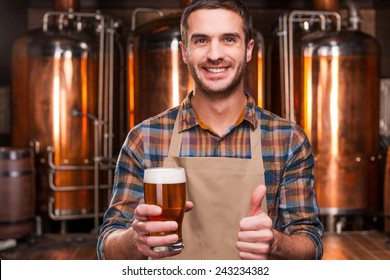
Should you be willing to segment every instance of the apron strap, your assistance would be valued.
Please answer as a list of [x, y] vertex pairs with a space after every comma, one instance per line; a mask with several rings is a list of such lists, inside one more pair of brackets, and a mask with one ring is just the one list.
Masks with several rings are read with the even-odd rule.
[[178, 112], [178, 114], [175, 121], [169, 149], [168, 153], [168, 157], [178, 157], [180, 156], [180, 152], [182, 139], [182, 134], [178, 132], [179, 120], [180, 118], [181, 120], [181, 107]]
[[[259, 162], [259, 166], [263, 166], [262, 147], [261, 143], [261, 139], [260, 120], [258, 120], [258, 126], [254, 129], [250, 129], [251, 158]], [[171, 143], [169, 148], [168, 157], [179, 157], [180, 153], [182, 138], [182, 133], [178, 132], [179, 123], [179, 119], [181, 119], [181, 108], [179, 111], [175, 121], [172, 135], [171, 139]]]
[[258, 120], [258, 126], [254, 129], [250, 129], [250, 132], [251, 158], [258, 161], [261, 166], [263, 166], [262, 150], [261, 139], [260, 120]]

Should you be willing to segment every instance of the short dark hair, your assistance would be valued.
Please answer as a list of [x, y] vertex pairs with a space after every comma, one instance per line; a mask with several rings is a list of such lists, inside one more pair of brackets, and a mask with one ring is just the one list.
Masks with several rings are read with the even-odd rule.
[[197, 10], [202, 9], [218, 9], [220, 8], [229, 10], [235, 12], [240, 15], [243, 21], [243, 26], [245, 37], [245, 42], [247, 45], [253, 36], [252, 31], [252, 19], [250, 14], [245, 4], [238, 0], [192, 0], [189, 4], [184, 10], [182, 14], [180, 27], [181, 29], [181, 38], [184, 44], [186, 44], [187, 37], [188, 23], [188, 18], [191, 13]]

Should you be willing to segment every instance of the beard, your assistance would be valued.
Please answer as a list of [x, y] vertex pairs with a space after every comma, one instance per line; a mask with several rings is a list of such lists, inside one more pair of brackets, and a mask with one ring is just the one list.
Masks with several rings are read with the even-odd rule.
[[[196, 86], [208, 97], [214, 99], [223, 99], [230, 96], [232, 94], [240, 87], [243, 82], [244, 76], [245, 75], [247, 62], [244, 60], [240, 62], [237, 68], [236, 73], [234, 73], [234, 77], [230, 81], [226, 81], [218, 79], [203, 81], [197, 73], [195, 68], [193, 64], [188, 63], [188, 68], [191, 75], [194, 80]], [[204, 66], [200, 65], [200, 69]], [[210, 63], [207, 64], [210, 65]]]

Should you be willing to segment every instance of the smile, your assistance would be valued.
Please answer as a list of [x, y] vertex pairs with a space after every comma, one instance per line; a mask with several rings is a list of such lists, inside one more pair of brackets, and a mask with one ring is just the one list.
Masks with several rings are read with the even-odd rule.
[[207, 71], [213, 73], [219, 73], [223, 72], [227, 70], [227, 67], [222, 67], [224, 68], [206, 68]]

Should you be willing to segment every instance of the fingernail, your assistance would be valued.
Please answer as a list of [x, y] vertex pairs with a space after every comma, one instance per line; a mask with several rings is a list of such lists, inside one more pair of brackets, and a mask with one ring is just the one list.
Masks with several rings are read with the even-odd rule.
[[172, 243], [177, 241], [179, 239], [177, 234], [175, 234], [171, 236], [171, 241]]
[[173, 221], [173, 222], [170, 223], [170, 226], [175, 229], [177, 229], [178, 225], [177, 223]]

